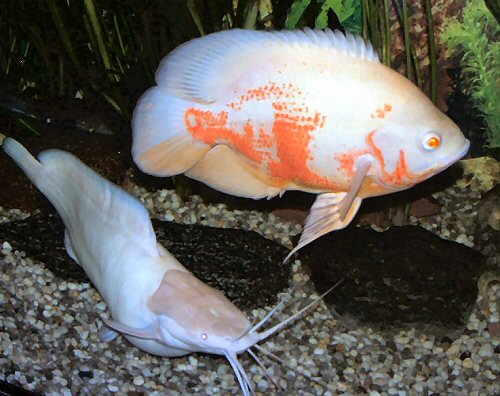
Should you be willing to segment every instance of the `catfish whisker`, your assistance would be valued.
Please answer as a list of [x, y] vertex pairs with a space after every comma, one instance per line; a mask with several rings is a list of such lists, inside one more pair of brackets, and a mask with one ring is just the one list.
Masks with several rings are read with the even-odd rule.
[[325, 292], [313, 301], [297, 312], [281, 322], [271, 328], [260, 333], [258, 333], [258, 342], [262, 341], [272, 335], [285, 326], [296, 319], [299, 316], [309, 309], [318, 302], [325, 296], [341, 283], [344, 279], [341, 279]]
[[241, 339], [246, 336], [246, 335], [250, 333], [250, 332], [253, 328], [254, 324], [253, 323], [243, 332], [242, 333], [242, 334], [233, 339], [233, 342], [235, 342]]
[[299, 367], [292, 367], [285, 361], [273, 353], [262, 347], [258, 345], [254, 345], [259, 351], [265, 355], [274, 359], [280, 363], [285, 367], [292, 370], [297, 373], [310, 380], [323, 386], [328, 389], [331, 388], [330, 384], [322, 380], [307, 373]]
[[272, 357], [274, 359], [285, 366], [287, 366], [287, 363], [282, 359], [276, 355], [272, 352], [257, 344], [253, 346], [257, 349], [257, 350], [265, 355]]
[[250, 346], [247, 350], [247, 351], [251, 356], [263, 370], [266, 376], [275, 386], [277, 390], [281, 393], [283, 393], [283, 389], [281, 387], [274, 379], [270, 374], [268, 369], [258, 357], [251, 349], [251, 347]]
[[268, 314], [253, 327], [249, 330], [249, 333], [253, 333], [254, 332], [267, 322], [268, 319], [280, 308], [284, 305], [285, 301], [283, 300], [277, 304]]
[[238, 362], [236, 354], [226, 351], [225, 355], [231, 366], [237, 378], [244, 396], [256, 395], [252, 384], [249, 380], [242, 366]]
[[248, 377], [248, 376], [242, 365], [238, 359], [236, 355], [234, 355], [235, 357], [234, 362], [237, 367], [239, 370], [242, 376], [248, 385], [249, 388], [252, 394], [255, 394], [255, 391], [253, 383]]
[[[288, 364], [272, 353], [256, 343], [269, 337], [304, 313], [323, 298], [344, 280], [341, 279], [325, 292], [297, 312], [278, 324], [263, 332], [259, 333], [254, 332], [260, 327], [284, 304], [284, 299], [279, 303], [260, 321], [248, 331], [243, 334], [254, 333], [257, 338], [256, 342], [247, 348], [246, 350], [263, 370], [268, 377], [278, 390], [282, 391], [281, 387], [273, 379], [264, 365], [257, 356], [251, 349], [252, 346], [264, 354], [276, 359], [286, 367], [291, 368]], [[253, 395], [255, 394], [253, 385], [249, 379], [243, 367], [237, 358], [237, 354], [225, 351], [226, 356], [237, 377], [243, 392], [245, 396]], [[322, 381], [307, 374], [301, 370], [297, 370], [298, 373], [328, 388], [329, 386], [326, 382]], [[243, 335], [238, 337], [240, 339]]]

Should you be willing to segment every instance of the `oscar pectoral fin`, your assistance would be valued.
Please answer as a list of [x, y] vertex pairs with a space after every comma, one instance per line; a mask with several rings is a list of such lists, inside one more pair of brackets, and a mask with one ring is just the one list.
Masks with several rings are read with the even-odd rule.
[[305, 224], [304, 229], [298, 244], [287, 256], [285, 262], [296, 252], [303, 247], [320, 237], [332, 231], [344, 228], [350, 223], [356, 214], [360, 206], [362, 199], [357, 195], [362, 184], [373, 161], [372, 156], [365, 155], [358, 158], [355, 164], [355, 172], [351, 180], [351, 186], [348, 192], [330, 193], [326, 193], [319, 195], [312, 206], [308, 217]]
[[[354, 166], [355, 172], [351, 180], [351, 185], [349, 190], [340, 203], [339, 210], [340, 219], [343, 221], [347, 218], [348, 214], [350, 213], [356, 199], [359, 191], [365, 179], [368, 172], [374, 161], [371, 155], [366, 154], [359, 157], [356, 161]], [[351, 218], [346, 225], [350, 222], [358, 210], [356, 209]], [[360, 199], [359, 203], [362, 201]]]
[[332, 231], [346, 227], [354, 217], [358, 210], [362, 199], [356, 196], [352, 201], [348, 211], [344, 218], [341, 217], [341, 210], [343, 206], [343, 201], [348, 193], [324, 193], [319, 196], [314, 203], [305, 224], [304, 230], [296, 247], [285, 257], [285, 263], [295, 253], [302, 248], [316, 239]]

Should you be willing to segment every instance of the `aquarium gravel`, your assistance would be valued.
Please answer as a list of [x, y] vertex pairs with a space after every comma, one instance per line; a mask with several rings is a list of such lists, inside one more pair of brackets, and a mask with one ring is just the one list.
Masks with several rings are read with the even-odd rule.
[[[65, 281], [57, 278], [39, 262], [34, 262], [21, 251], [13, 250], [10, 241], [0, 241], [0, 321], [0, 379], [46, 395], [99, 394], [235, 395], [241, 393], [237, 381], [227, 361], [222, 357], [197, 354], [176, 358], [163, 358], [152, 356], [134, 347], [121, 336], [109, 343], [99, 342], [98, 332], [103, 320], [109, 318], [106, 305], [91, 284]], [[491, 282], [479, 293], [475, 309], [469, 316], [465, 329], [459, 337], [438, 339], [418, 329], [408, 329], [394, 333], [387, 333], [366, 327], [353, 327], [321, 303], [302, 318], [281, 331], [262, 345], [280, 358], [282, 362], [262, 357], [268, 372], [287, 395], [385, 394], [394, 395], [416, 395], [437, 393], [460, 395], [494, 395], [500, 393], [499, 340], [499, 314], [500, 284]], [[135, 186], [132, 192], [139, 196], [153, 216], [163, 220], [251, 230], [291, 247], [290, 237], [300, 233], [302, 227], [269, 213], [229, 210], [223, 205], [206, 205], [197, 195], [184, 202], [171, 190], [163, 190], [152, 193]], [[410, 218], [411, 223], [419, 223], [443, 237], [473, 246], [475, 206], [471, 203], [479, 197], [452, 189], [434, 195], [442, 205], [441, 214], [423, 219]], [[316, 295], [309, 277], [297, 259], [293, 266], [289, 290], [280, 297], [286, 300], [285, 308], [278, 313], [274, 321], [282, 320], [308, 302]], [[241, 360], [256, 387], [257, 395], [278, 394], [276, 388], [257, 364], [245, 353]], [[17, 210], [0, 210], [0, 221], [4, 222], [28, 216]], [[264, 307], [247, 312], [251, 319], [262, 318], [272, 307]]]

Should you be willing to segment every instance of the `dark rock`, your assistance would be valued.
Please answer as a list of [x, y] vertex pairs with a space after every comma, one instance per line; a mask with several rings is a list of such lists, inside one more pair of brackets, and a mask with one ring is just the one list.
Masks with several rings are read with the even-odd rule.
[[86, 378], [93, 378], [93, 372], [91, 371], [79, 371], [78, 373], [79, 377], [83, 379]]
[[297, 209], [290, 209], [286, 208], [284, 209], [277, 209], [273, 211], [273, 215], [274, 214], [279, 217], [288, 221], [292, 221], [302, 225], [304, 225], [306, 220], [309, 213], [309, 211]]
[[[240, 230], [215, 228], [197, 225], [181, 225], [176, 223], [153, 220], [153, 226], [156, 232], [158, 241], [178, 259], [184, 266], [205, 283], [223, 292], [233, 302], [242, 309], [261, 307], [276, 303], [277, 295], [287, 286], [290, 275], [290, 265], [281, 263], [288, 252], [285, 247], [262, 237], [258, 233]], [[89, 281], [82, 268], [68, 257], [63, 243], [64, 227], [57, 213], [38, 213], [24, 220], [0, 225], [0, 240], [9, 242], [14, 249], [25, 251], [29, 257], [45, 264], [47, 268], [60, 278], [74, 280], [78, 282]]]
[[387, 211], [376, 211], [378, 212], [361, 213], [357, 216], [356, 220], [358, 225], [363, 226], [367, 226], [374, 225], [382, 229], [389, 227], [390, 221]]
[[496, 338], [500, 337], [500, 322], [488, 322], [488, 330], [492, 338]]
[[410, 209], [410, 215], [412, 215], [419, 218], [428, 216], [436, 214], [440, 212], [441, 205], [439, 204], [437, 200], [432, 197], [425, 197], [417, 200], [412, 203]]
[[482, 253], [488, 257], [488, 263], [500, 267], [500, 230], [493, 228], [497, 225], [494, 218], [496, 211], [500, 210], [500, 184], [482, 196], [478, 212], [478, 220], [476, 224], [476, 228], [474, 234], [474, 239], [475, 243]]
[[390, 328], [407, 324], [418, 324], [439, 335], [442, 328], [451, 329], [462, 327], [477, 295], [477, 280], [485, 269], [485, 260], [479, 252], [460, 244], [444, 240], [417, 226], [392, 227], [384, 233], [353, 227], [326, 235], [298, 252], [300, 259], [311, 269], [313, 282], [319, 292], [323, 292], [340, 279], [345, 279], [334, 291], [325, 297], [326, 302], [334, 307], [338, 313], [352, 315], [361, 322], [375, 327]]
[[196, 276], [211, 286], [224, 292], [226, 296], [240, 308], [253, 308], [275, 303], [277, 295], [287, 287], [290, 276], [290, 265], [282, 263], [284, 257], [288, 254], [289, 250], [283, 246], [267, 239], [252, 231], [216, 228], [198, 225], [181, 225], [176, 223], [153, 220], [153, 226], [159, 240], [167, 250], [173, 254], [178, 260]]
[[21, 387], [13, 384], [8, 383], [4, 381], [0, 380], [0, 395], [5, 396], [35, 396], [40, 394], [33, 392], [32, 392]]
[[403, 359], [408, 359], [413, 357], [414, 353], [410, 347], [406, 347], [402, 350], [401, 355]]

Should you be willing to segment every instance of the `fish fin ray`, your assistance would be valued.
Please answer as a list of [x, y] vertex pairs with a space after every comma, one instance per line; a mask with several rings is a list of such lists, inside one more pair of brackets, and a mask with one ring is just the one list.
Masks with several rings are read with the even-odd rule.
[[363, 199], [357, 196], [353, 199], [348, 211], [342, 220], [340, 213], [343, 204], [343, 200], [348, 193], [343, 192], [341, 193], [326, 193], [319, 195], [312, 206], [302, 234], [296, 247], [289, 253], [285, 259], [286, 262], [292, 255], [305, 246], [320, 237], [332, 231], [344, 228], [352, 221], [358, 210]]
[[218, 145], [213, 148], [194, 166], [186, 172], [186, 176], [195, 179], [204, 183], [215, 189], [231, 195], [255, 199], [266, 198], [270, 198], [280, 193], [281, 189], [268, 184], [255, 176], [252, 168], [226, 145]]
[[219, 101], [233, 85], [233, 83], [243, 75], [245, 70], [251, 70], [274, 61], [289, 58], [288, 54], [301, 54], [301, 49], [308, 47], [331, 51], [333, 55], [343, 54], [368, 60], [378, 62], [378, 56], [369, 42], [365, 42], [362, 38], [349, 33], [345, 35], [339, 31], [312, 29], [307, 28], [303, 30], [287, 30], [268, 32], [251, 30], [233, 29], [210, 34], [187, 42], [178, 47], [162, 60], [156, 72], [156, 79], [157, 85], [164, 88], [172, 94], [187, 100], [208, 104]]
[[173, 96], [160, 87], [152, 87], [141, 96], [134, 111], [132, 122], [133, 137], [132, 154], [134, 161], [143, 172], [157, 176], [171, 176], [183, 173], [194, 165], [210, 149], [209, 145], [197, 141], [188, 133], [184, 119], [184, 115], [191, 102]]
[[339, 215], [341, 220], [345, 219], [365, 179], [368, 172], [374, 161], [373, 156], [366, 154], [361, 156], [356, 160], [354, 165], [355, 171], [353, 176], [351, 179], [351, 185], [349, 190], [342, 200], [341, 204], [339, 208]]
[[330, 193], [325, 193], [318, 196], [313, 205], [306, 221], [305, 227], [298, 244], [287, 256], [285, 262], [296, 252], [300, 249], [313, 241], [329, 232], [345, 228], [352, 220], [356, 214], [362, 201], [357, 195], [370, 168], [374, 161], [371, 155], [367, 154], [359, 157], [354, 164], [355, 172], [351, 179], [351, 185], [348, 192]]

